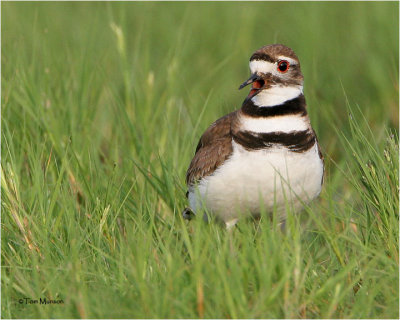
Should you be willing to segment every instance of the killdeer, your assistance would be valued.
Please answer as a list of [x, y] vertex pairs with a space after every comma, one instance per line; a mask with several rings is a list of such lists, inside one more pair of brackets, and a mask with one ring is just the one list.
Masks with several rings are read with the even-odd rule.
[[261, 211], [270, 212], [277, 211], [281, 220], [285, 220], [287, 203], [296, 211], [320, 194], [322, 185], [324, 168], [322, 156], [315, 133], [311, 126], [307, 112], [305, 98], [303, 94], [303, 79], [298, 58], [292, 49], [280, 44], [274, 44], [260, 48], [250, 58], [251, 77], [241, 85], [239, 89], [251, 84], [251, 89], [241, 108], [217, 120], [204, 132], [197, 146], [195, 154], [187, 171], [188, 199], [190, 206], [183, 211], [184, 218], [190, 218], [192, 213], [196, 214], [201, 208], [206, 209], [229, 227], [235, 224], [240, 217], [248, 215], [258, 217]]

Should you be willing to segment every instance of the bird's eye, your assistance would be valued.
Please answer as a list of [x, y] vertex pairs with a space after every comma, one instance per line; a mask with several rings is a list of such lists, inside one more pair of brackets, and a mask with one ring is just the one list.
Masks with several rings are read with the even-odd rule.
[[279, 61], [277, 69], [278, 69], [278, 71], [283, 73], [287, 71], [288, 71], [289, 67], [289, 62], [285, 60], [280, 60], [282, 61]]

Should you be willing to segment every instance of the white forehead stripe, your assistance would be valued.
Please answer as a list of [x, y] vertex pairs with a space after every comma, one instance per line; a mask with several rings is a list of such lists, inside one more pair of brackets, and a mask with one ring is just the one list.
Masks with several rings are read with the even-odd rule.
[[250, 64], [250, 70], [252, 74], [256, 72], [267, 73], [272, 73], [276, 68], [276, 64], [267, 61], [261, 60], [251, 60], [249, 66]]
[[[250, 67], [251, 73], [259, 72], [264, 73], [271, 73], [275, 71], [278, 64], [263, 60], [253, 60], [249, 63]], [[291, 58], [284, 56], [280, 56], [279, 55], [278, 60], [284, 60], [288, 61], [290, 65], [298, 64], [297, 63], [297, 61]]]

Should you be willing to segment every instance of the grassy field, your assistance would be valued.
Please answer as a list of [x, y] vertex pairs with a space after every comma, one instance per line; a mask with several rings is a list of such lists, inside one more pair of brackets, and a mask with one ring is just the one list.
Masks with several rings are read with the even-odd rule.
[[[399, 318], [399, 188], [398, 173], [399, 4], [395, 2], [294, 2], [100, 3], [2, 3], [1, 80], [1, 318], [360, 318]], [[275, 220], [241, 221], [232, 233], [213, 223], [205, 224], [200, 218], [190, 222], [181, 220], [181, 211], [186, 205], [185, 173], [201, 133], [217, 118], [239, 107], [247, 93], [236, 89], [249, 76], [248, 59], [255, 49], [270, 43], [282, 43], [293, 48], [299, 56], [305, 78], [305, 94], [312, 123], [318, 135], [325, 159], [326, 172], [324, 189], [319, 199], [299, 215], [289, 215], [286, 234], [280, 231]], [[58, 300], [59, 304], [40, 304], [45, 299]]]

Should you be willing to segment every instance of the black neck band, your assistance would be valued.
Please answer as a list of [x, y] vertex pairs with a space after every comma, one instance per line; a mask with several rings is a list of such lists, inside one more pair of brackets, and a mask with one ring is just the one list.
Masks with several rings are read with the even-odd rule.
[[286, 115], [293, 114], [299, 114], [302, 116], [307, 115], [305, 98], [303, 94], [302, 94], [297, 97], [291, 100], [289, 100], [280, 105], [265, 107], [255, 105], [251, 99], [247, 99], [243, 102], [242, 109], [243, 113], [249, 116], [256, 117], [270, 117]]

